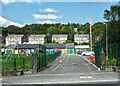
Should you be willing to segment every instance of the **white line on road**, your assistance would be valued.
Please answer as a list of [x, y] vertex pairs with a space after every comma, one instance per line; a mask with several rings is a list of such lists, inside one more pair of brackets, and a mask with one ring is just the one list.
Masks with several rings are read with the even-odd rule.
[[23, 85], [27, 84], [71, 84], [84, 83], [92, 83], [93, 84], [97, 82], [100, 83], [107, 82], [105, 83], [112, 82], [116, 82], [117, 85], [118, 83], [118, 79], [114, 79], [110, 80], [88, 80], [80, 81], [82, 80], [74, 81], [57, 81], [51, 82], [53, 81], [49, 82], [38, 82], [36, 83], [36, 82], [22, 83], [2, 83], [5, 85], [12, 85], [16, 84], [18, 85], [21, 84], [19, 85], [25, 84]]
[[92, 76], [80, 76], [81, 79], [88, 78], [92, 78]]
[[[94, 74], [98, 75], [103, 74], [101, 75], [106, 74], [116, 74], [117, 75], [119, 73], [111, 72], [106, 72], [108, 73], [104, 72], [100, 72], [98, 73], [72, 73], [60, 74], [41, 74], [29, 75], [23, 75], [26, 76], [50, 76], [63, 75], [87, 75], [85, 74], [92, 75], [96, 75]], [[55, 69], [54, 70], [55, 72]]]
[[58, 68], [60, 68], [58, 67], [62, 64], [60, 64], [51, 72], [53, 72]]

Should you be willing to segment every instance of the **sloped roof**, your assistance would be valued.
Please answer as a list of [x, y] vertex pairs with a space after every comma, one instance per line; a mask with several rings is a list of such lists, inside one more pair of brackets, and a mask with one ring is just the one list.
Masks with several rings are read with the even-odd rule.
[[65, 34], [53, 34], [52, 37], [67, 37], [69, 35]]
[[45, 37], [45, 35], [43, 35], [33, 34], [28, 37]]
[[6, 37], [23, 37], [25, 35], [21, 34], [10, 34]]
[[58, 44], [46, 43], [48, 44], [42, 44], [47, 48], [66, 48], [66, 44]]
[[74, 36], [75, 38], [80, 37], [88, 38], [89, 36], [89, 34], [75, 34]]
[[[47, 43], [45, 44], [40, 44], [41, 45], [47, 48], [57, 48], [61, 49], [70, 48], [74, 48], [74, 43], [61, 44], [57, 44]], [[33, 48], [39, 48], [39, 44], [24, 44], [20, 44], [19, 43], [18, 48], [22, 49]], [[14, 45], [10, 45], [5, 48], [6, 49], [13, 49]], [[15, 48], [17, 48], [16, 46]]]
[[66, 48], [74, 48], [74, 43], [67, 43], [66, 46]]

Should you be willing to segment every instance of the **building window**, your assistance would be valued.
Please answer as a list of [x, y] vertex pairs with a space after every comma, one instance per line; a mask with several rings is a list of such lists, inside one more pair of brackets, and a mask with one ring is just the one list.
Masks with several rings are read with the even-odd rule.
[[9, 40], [12, 40], [12, 38], [9, 38]]
[[39, 40], [43, 39], [41, 38], [37, 39]]

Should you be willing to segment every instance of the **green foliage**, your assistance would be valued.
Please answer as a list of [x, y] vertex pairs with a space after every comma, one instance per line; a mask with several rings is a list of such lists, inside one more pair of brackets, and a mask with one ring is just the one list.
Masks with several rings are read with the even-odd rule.
[[74, 43], [70, 40], [66, 40], [66, 43]]
[[47, 43], [47, 40], [45, 38], [44, 43]]
[[[107, 27], [108, 33], [107, 31], [108, 35], [108, 40], [109, 44], [120, 43], [120, 38], [119, 40], [120, 35], [119, 31], [120, 33], [120, 6], [116, 5], [112, 5], [114, 6], [111, 6], [110, 10], [105, 10], [104, 13], [104, 17], [108, 22], [107, 23]], [[105, 38], [104, 40], [105, 34], [106, 33], [102, 33], [104, 34], [104, 38], [103, 36], [102, 41], [105, 46]]]
[[89, 45], [89, 43], [84, 42], [82, 43], [80, 44], [82, 45]]
[[53, 40], [52, 43], [55, 44], [56, 42], [57, 41]]
[[78, 45], [78, 43], [76, 42], [72, 42], [75, 44], [73, 45]]
[[6, 46], [7, 45], [2, 45], [1, 48], [5, 48]]

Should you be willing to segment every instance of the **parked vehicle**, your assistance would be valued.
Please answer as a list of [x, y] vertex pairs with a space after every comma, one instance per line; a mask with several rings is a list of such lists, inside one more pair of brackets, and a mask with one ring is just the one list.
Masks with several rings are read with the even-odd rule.
[[85, 51], [80, 54], [83, 56], [90, 55], [94, 55], [94, 52], [92, 51]]
[[78, 51], [77, 54], [83, 54], [81, 53], [85, 51]]
[[78, 50], [77, 54], [81, 54], [80, 50], [79, 52]]

